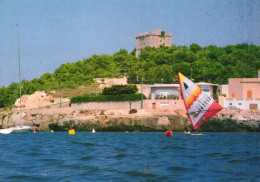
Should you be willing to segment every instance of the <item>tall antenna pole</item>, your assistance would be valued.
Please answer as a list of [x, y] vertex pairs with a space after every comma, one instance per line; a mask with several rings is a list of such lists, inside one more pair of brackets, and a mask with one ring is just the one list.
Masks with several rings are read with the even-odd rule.
[[19, 34], [19, 26], [17, 23], [17, 27], [18, 39], [18, 51], [19, 65], [19, 76], [20, 90], [20, 123], [22, 120], [22, 116], [21, 109], [22, 105], [21, 96], [21, 71], [20, 56], [20, 49]]
[[142, 75], [141, 84], [141, 109], [143, 109], [143, 77]]
[[61, 81], [60, 83], [60, 109], [61, 107]]

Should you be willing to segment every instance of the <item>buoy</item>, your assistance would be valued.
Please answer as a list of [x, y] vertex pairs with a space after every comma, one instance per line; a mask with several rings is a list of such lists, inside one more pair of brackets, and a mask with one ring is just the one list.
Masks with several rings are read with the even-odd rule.
[[52, 133], [55, 131], [51, 130]]
[[36, 130], [34, 130], [33, 133], [36, 133]]
[[92, 130], [92, 133], [95, 133], [94, 127]]
[[169, 137], [173, 136], [173, 135], [172, 131], [168, 130], [165, 132], [165, 136], [169, 136]]
[[75, 133], [75, 130], [73, 129], [71, 130], [69, 130], [69, 134], [72, 135], [76, 134]]

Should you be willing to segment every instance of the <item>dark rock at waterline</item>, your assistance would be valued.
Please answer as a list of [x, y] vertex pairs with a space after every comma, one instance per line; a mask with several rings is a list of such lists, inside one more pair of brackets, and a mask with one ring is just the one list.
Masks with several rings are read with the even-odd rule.
[[[66, 131], [73, 128], [79, 131], [91, 131], [93, 128], [97, 131], [163, 131], [168, 130], [179, 131], [183, 131], [186, 126], [190, 131], [192, 127], [188, 118], [184, 111], [176, 111], [169, 114], [170, 112], [166, 110], [146, 110], [138, 111], [138, 113], [130, 114], [128, 110], [74, 110], [73, 108], [67, 107], [68, 108], [52, 109], [42, 109], [30, 110], [22, 112], [23, 122], [24, 125], [28, 125], [40, 131], [47, 131], [52, 129], [56, 131]], [[243, 110], [239, 111], [223, 110], [212, 119], [208, 121], [201, 127], [202, 131], [222, 131], [226, 132], [239, 131], [259, 131], [260, 119], [259, 111], [247, 111]], [[0, 127], [5, 128], [11, 127], [20, 124], [20, 117], [19, 112], [9, 111], [3, 112], [0, 113]]]
[[167, 116], [142, 117], [107, 117], [109, 116], [103, 117], [98, 117], [94, 119], [82, 121], [77, 121], [73, 120], [65, 121], [53, 122], [49, 124], [49, 128], [56, 131], [66, 131], [70, 129], [74, 129], [78, 131], [91, 131], [94, 127], [96, 131], [163, 131], [168, 130], [183, 131], [184, 127], [189, 124], [188, 120], [177, 116], [169, 115]]

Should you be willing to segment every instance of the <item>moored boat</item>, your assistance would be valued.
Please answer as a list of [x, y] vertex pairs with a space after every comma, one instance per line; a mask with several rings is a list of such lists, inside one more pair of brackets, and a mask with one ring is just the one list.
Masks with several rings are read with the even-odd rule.
[[13, 130], [13, 128], [8, 128], [4, 129], [0, 129], [0, 134], [10, 134]]

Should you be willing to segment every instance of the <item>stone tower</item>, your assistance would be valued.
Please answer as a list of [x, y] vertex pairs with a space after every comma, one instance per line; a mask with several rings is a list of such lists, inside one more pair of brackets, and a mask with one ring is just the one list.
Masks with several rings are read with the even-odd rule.
[[158, 47], [162, 44], [164, 44], [166, 46], [171, 46], [172, 42], [172, 34], [170, 33], [165, 33], [164, 31], [158, 30], [152, 30], [149, 32], [147, 32], [136, 35], [136, 58], [141, 53], [142, 49], [146, 47], [146, 46], [153, 47]]

